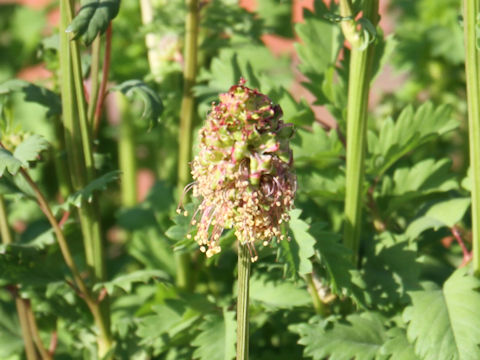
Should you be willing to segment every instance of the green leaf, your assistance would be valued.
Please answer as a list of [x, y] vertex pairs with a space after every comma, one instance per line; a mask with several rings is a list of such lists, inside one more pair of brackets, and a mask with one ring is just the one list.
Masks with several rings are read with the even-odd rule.
[[367, 172], [379, 176], [383, 175], [395, 162], [416, 148], [430, 141], [455, 129], [459, 124], [451, 115], [451, 108], [447, 105], [442, 105], [436, 108], [431, 103], [427, 102], [419, 107], [415, 113], [411, 106], [404, 109], [395, 122], [390, 118], [383, 122], [378, 134], [371, 131], [368, 135], [368, 151]]
[[104, 287], [110, 296], [114, 291], [116, 287], [121, 289], [130, 294], [132, 287], [133, 283], [141, 282], [146, 283], [152, 279], [165, 281], [170, 280], [168, 276], [164, 271], [158, 270], [139, 270], [123, 275], [118, 276], [112, 280], [95, 284], [94, 289], [96, 291]]
[[48, 148], [48, 143], [41, 135], [32, 135], [27, 138], [17, 146], [13, 154], [9, 151], [3, 148], [0, 148], [0, 177], [3, 176], [6, 169], [11, 175], [16, 175], [20, 168], [23, 167], [28, 168], [30, 162], [36, 160], [40, 153], [42, 151]]
[[347, 317], [348, 324], [337, 321], [331, 321], [333, 326], [327, 328], [328, 320], [324, 323], [312, 322], [308, 324], [302, 324], [290, 326], [290, 330], [299, 334], [300, 338], [299, 343], [305, 346], [304, 352], [305, 356], [311, 357], [315, 360], [329, 359], [330, 360], [372, 360], [377, 358], [380, 350], [387, 337], [386, 332], [381, 315], [371, 312], [357, 314], [353, 314]]
[[146, 267], [150, 269], [163, 269], [171, 275], [174, 276], [176, 271], [175, 263], [175, 259], [173, 255], [172, 243], [160, 233], [157, 227], [149, 227], [147, 228], [134, 231], [131, 239], [127, 244], [128, 253]]
[[154, 314], [143, 317], [139, 320], [138, 329], [136, 333], [141, 339], [140, 345], [152, 347], [155, 355], [159, 354], [167, 349], [178, 336], [189, 336], [188, 331], [194, 322], [200, 318], [200, 313], [188, 307], [184, 300], [171, 299], [167, 299], [164, 304], [153, 306]]
[[44, 137], [35, 134], [26, 138], [23, 142], [18, 145], [15, 149], [13, 156], [17, 159], [22, 163], [24, 167], [28, 167], [29, 162], [37, 160], [40, 153], [45, 150], [50, 146]]
[[341, 158], [344, 154], [344, 148], [338, 137], [337, 131], [332, 130], [328, 132], [321, 127], [318, 123], [314, 123], [312, 127], [312, 131], [308, 131], [303, 129], [298, 129], [291, 146], [293, 151], [295, 163], [297, 167], [308, 166], [310, 170], [312, 165], [320, 169], [335, 164], [340, 163]]
[[403, 167], [396, 169], [392, 177], [385, 176], [380, 190], [382, 201], [388, 202], [386, 212], [389, 213], [400, 206], [412, 204], [414, 199], [437, 193], [443, 193], [452, 190], [458, 189], [458, 183], [456, 179], [456, 175], [451, 171], [451, 159], [445, 159], [437, 161], [432, 159], [428, 159], [420, 161], [411, 167]]
[[122, 171], [115, 170], [107, 173], [94, 180], [88, 184], [85, 188], [78, 191], [68, 197], [64, 203], [56, 208], [57, 212], [60, 209], [66, 210], [72, 205], [76, 207], [81, 207], [83, 201], [92, 202], [94, 192], [104, 190], [107, 188], [108, 184], [119, 179]]
[[25, 102], [31, 102], [39, 104], [48, 109], [47, 113], [47, 117], [61, 114], [62, 111], [61, 106], [61, 101], [59, 95], [45, 88], [28, 82], [23, 80], [13, 79], [0, 84], [0, 95], [10, 94], [16, 92], [22, 92], [24, 95]]
[[5, 359], [9, 359], [10, 356], [17, 354], [17, 355], [22, 353], [24, 349], [24, 345], [18, 320], [15, 309], [11, 303], [5, 303], [0, 300], [0, 358]]
[[84, 42], [88, 45], [94, 40], [96, 36], [105, 32], [110, 22], [115, 18], [118, 13], [120, 5], [120, 0], [82, 0], [80, 9], [70, 25], [68, 26], [66, 32], [74, 32], [74, 38], [83, 37]]
[[443, 227], [452, 227], [461, 221], [465, 215], [466, 212], [470, 206], [471, 200], [470, 198], [458, 198], [452, 199], [435, 204], [428, 209], [424, 215], [416, 219], [410, 223], [405, 233], [412, 239], [416, 239], [424, 230], [431, 229], [437, 230]]
[[137, 97], [141, 99], [144, 105], [144, 110], [142, 115], [142, 119], [148, 120], [151, 126], [157, 125], [158, 120], [164, 109], [163, 103], [158, 94], [143, 82], [139, 80], [128, 80], [116, 86], [113, 90], [117, 90], [123, 93], [128, 99], [133, 100]]
[[432, 284], [421, 291], [413, 291], [409, 293], [413, 305], [404, 310], [403, 317], [408, 324], [407, 335], [410, 342], [415, 342], [415, 351], [418, 356], [425, 360], [475, 360], [480, 358], [480, 314], [477, 307], [480, 302], [480, 294], [478, 290], [480, 286], [480, 280], [469, 274], [467, 268], [461, 268], [453, 273], [440, 289]]
[[295, 209], [290, 212], [289, 232], [291, 236], [290, 242], [286, 239], [272, 246], [278, 247], [277, 255], [277, 259], [280, 263], [284, 263], [284, 274], [289, 278], [298, 278], [297, 274], [304, 275], [312, 272], [312, 265], [310, 259], [314, 254], [315, 239], [308, 232], [310, 226], [307, 223], [300, 219], [301, 210]]
[[236, 330], [235, 313], [224, 308], [222, 316], [215, 314], [209, 314], [204, 317], [200, 326], [199, 325], [200, 334], [193, 340], [191, 344], [196, 347], [193, 355], [195, 359], [206, 360], [229, 360], [235, 358]]
[[3, 148], [0, 148], [0, 176], [4, 175], [5, 171], [8, 171], [11, 175], [15, 175], [19, 170], [22, 166], [22, 162], [14, 157], [12, 153], [11, 153], [7, 150]]
[[51, 252], [41, 249], [36, 246], [12, 244], [6, 245], [0, 243], [0, 286], [15, 284], [38, 286], [42, 286], [51, 282], [62, 280], [63, 270], [59, 264], [62, 264], [59, 252]]
[[387, 355], [389, 360], [420, 360], [420, 358], [416, 356], [413, 344], [408, 341], [405, 330], [401, 328], [396, 327], [387, 331], [388, 340], [384, 344], [381, 349], [381, 355]]
[[374, 238], [373, 242], [369, 242], [374, 245], [367, 248], [365, 254], [361, 272], [362, 278], [365, 284], [365, 292], [371, 299], [372, 305], [380, 309], [385, 310], [392, 308], [395, 304], [408, 302], [407, 291], [419, 289], [420, 263], [417, 262], [417, 251], [415, 243], [410, 243], [407, 238], [395, 235], [388, 232], [384, 232]]
[[335, 65], [336, 59], [342, 43], [340, 27], [336, 24], [326, 21], [323, 16], [326, 12], [326, 8], [322, 3], [316, 2], [316, 10], [315, 15], [305, 11], [306, 19], [304, 23], [300, 23], [295, 26], [295, 31], [302, 42], [295, 45], [301, 63], [298, 67], [302, 73], [309, 78], [310, 82], [304, 85], [317, 97], [317, 104], [324, 104], [328, 101], [324, 89], [324, 82], [327, 77], [327, 70]]
[[192, 225], [191, 222], [197, 206], [193, 203], [189, 203], [184, 206], [184, 209], [182, 213], [175, 216], [173, 220], [175, 224], [168, 229], [165, 234], [170, 239], [177, 241], [175, 250], [180, 251], [180, 250], [193, 249], [197, 246], [194, 240], [194, 236], [197, 230], [196, 226]]
[[265, 307], [273, 309], [286, 309], [299, 306], [310, 306], [312, 302], [310, 295], [306, 289], [290, 281], [282, 279], [271, 279], [267, 274], [254, 274], [250, 281], [250, 300], [262, 303]]
[[342, 236], [323, 230], [320, 224], [312, 226], [311, 232], [317, 241], [315, 246], [318, 251], [320, 265], [326, 269], [328, 276], [327, 280], [330, 285], [332, 292], [340, 296], [348, 295], [353, 297], [357, 302], [359, 301], [358, 290], [352, 282], [352, 272], [355, 268], [352, 263], [351, 258], [351, 250], [345, 247], [341, 241]]

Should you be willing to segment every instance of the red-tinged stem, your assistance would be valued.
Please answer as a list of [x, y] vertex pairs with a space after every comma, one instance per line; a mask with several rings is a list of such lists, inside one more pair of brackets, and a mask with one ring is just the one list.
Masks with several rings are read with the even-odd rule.
[[103, 105], [106, 93], [106, 89], [108, 80], [108, 76], [110, 67], [111, 49], [112, 29], [112, 23], [110, 23], [108, 27], [106, 32], [105, 51], [103, 64], [101, 85], [99, 90], [96, 108], [93, 122], [94, 130], [94, 137], [97, 138], [100, 123], [100, 119], [102, 114]]
[[472, 253], [468, 251], [468, 250], [462, 238], [458, 228], [455, 226], [451, 228], [451, 230], [452, 234], [459, 244], [462, 250], [463, 256], [463, 260], [461, 265], [459, 266], [462, 267], [464, 266], [472, 260]]
[[56, 331], [55, 330], [52, 334], [48, 351], [52, 358], [55, 352], [58, 344], [58, 335]]

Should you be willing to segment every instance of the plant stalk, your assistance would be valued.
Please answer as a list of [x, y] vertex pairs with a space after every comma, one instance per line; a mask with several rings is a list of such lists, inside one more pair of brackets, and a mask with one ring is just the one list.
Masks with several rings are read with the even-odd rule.
[[99, 91], [99, 83], [98, 78], [100, 66], [101, 44], [101, 36], [97, 35], [92, 44], [92, 54], [90, 70], [90, 91], [88, 107], [88, 111], [87, 112], [89, 121], [92, 125], [94, 121], [94, 117]]
[[[364, 50], [359, 49], [359, 44], [354, 36], [350, 59], [347, 118], [346, 176], [345, 218], [344, 233], [344, 244], [352, 250], [354, 264], [358, 264], [358, 256], [361, 231], [362, 205], [363, 200], [364, 164], [367, 141], [367, 115], [370, 83], [372, 71], [374, 47], [372, 43]], [[375, 25], [378, 21], [378, 0], [364, 0], [363, 16]], [[350, 6], [344, 5], [351, 2], [343, 0], [340, 7], [342, 17], [353, 17]], [[344, 36], [352, 38], [352, 33], [346, 32]]]
[[306, 275], [305, 276], [305, 280], [307, 284], [308, 289], [311, 295], [314, 308], [316, 313], [324, 317], [327, 315], [328, 311], [326, 306], [322, 300], [319, 295], [313, 279], [313, 275], [311, 273]]
[[247, 244], [243, 245], [239, 243], [238, 246], [238, 280], [237, 315], [237, 360], [248, 360], [249, 356], [249, 284], [251, 264], [251, 256]]
[[[39, 359], [36, 352], [30, 327], [28, 321], [26, 304], [24, 302], [18, 295], [19, 294], [14, 294], [16, 307], [23, 339], [24, 343], [27, 360], [35, 360]], [[2, 195], [0, 195], [0, 234], [2, 239], [2, 243], [7, 245], [12, 243], [13, 241], [12, 235], [8, 224], [6, 206], [4, 199]]]
[[63, 257], [66, 264], [72, 274], [79, 293], [86, 303], [90, 310], [94, 318], [96, 324], [100, 331], [100, 338], [98, 339], [99, 351], [101, 358], [106, 355], [113, 344], [113, 342], [110, 330], [109, 318], [105, 319], [105, 316], [102, 310], [104, 307], [93, 296], [83, 280], [74, 261], [67, 241], [60, 226], [43, 194], [25, 169], [21, 168], [19, 171], [26, 181], [30, 186], [35, 194], [36, 199], [39, 206], [42, 211], [47, 218], [53, 229]]
[[466, 55], [465, 56], [465, 63], [467, 90], [468, 120], [469, 134], [469, 144], [470, 162], [472, 181], [471, 195], [472, 209], [472, 243], [473, 265], [474, 273], [480, 277], [480, 58], [477, 43], [478, 32], [477, 27], [477, 19], [479, 8], [478, 0], [464, 0], [464, 39]]
[[106, 95], [106, 91], [110, 67], [111, 49], [112, 27], [112, 23], [110, 23], [107, 29], [105, 39], [105, 50], [103, 63], [102, 74], [102, 78], [97, 102], [93, 120], [93, 129], [95, 138], [97, 138], [100, 125], [100, 121], [103, 107], [104, 100]]
[[[94, 177], [93, 152], [92, 148], [91, 127], [88, 122], [86, 105], [83, 90], [83, 82], [77, 41], [71, 41], [65, 30], [73, 18], [73, 6], [71, 0], [60, 0], [60, 66], [62, 78], [61, 85], [63, 117], [65, 132], [65, 146], [71, 169], [71, 177], [74, 190], [83, 189]], [[102, 242], [99, 211], [96, 199], [91, 203], [84, 201], [78, 210], [83, 237], [87, 264], [93, 272], [96, 281], [106, 279], [104, 255]], [[110, 318], [108, 297], [103, 299], [102, 303], [98, 304], [90, 295], [83, 295], [93, 315], [100, 332], [98, 339], [99, 356], [102, 357], [107, 354], [112, 345], [112, 338], [110, 330]], [[85, 284], [74, 272], [75, 281], [81, 293], [87, 294]], [[57, 222], [53, 216], [48, 219], [54, 228], [53, 222]], [[84, 290], [78, 284], [83, 284]]]
[[[178, 173], [178, 195], [182, 194], [184, 188], [188, 182], [190, 177], [190, 172], [189, 163], [191, 159], [192, 145], [192, 137], [193, 121], [195, 113], [195, 101], [193, 93], [193, 87], [195, 83], [197, 71], [198, 45], [199, 4], [198, 0], [186, 0], [187, 11], [185, 30], [186, 35], [185, 40], [185, 49], [184, 54], [185, 64], [182, 101], [180, 115], [179, 146]], [[177, 282], [177, 286], [184, 289], [189, 289], [193, 286], [190, 267], [191, 263], [190, 257], [188, 253], [176, 254]]]
[[122, 93], [119, 92], [115, 93], [120, 115], [120, 131], [118, 143], [119, 157], [119, 167], [122, 173], [121, 191], [122, 197], [122, 205], [125, 207], [131, 207], [137, 204], [137, 191], [136, 170], [137, 166], [136, 162], [135, 143], [135, 132], [134, 125], [132, 122], [132, 117], [128, 109], [128, 101]]

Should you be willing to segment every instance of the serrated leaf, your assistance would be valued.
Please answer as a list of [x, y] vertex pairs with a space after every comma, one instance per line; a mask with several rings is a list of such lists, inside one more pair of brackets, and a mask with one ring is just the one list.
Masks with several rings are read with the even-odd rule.
[[215, 314], [209, 314], [205, 316], [199, 328], [200, 332], [198, 336], [193, 339], [192, 345], [198, 348], [196, 348], [193, 355], [195, 359], [206, 360], [230, 360], [235, 358], [236, 328], [235, 313], [224, 308], [222, 316]]
[[455, 199], [451, 199], [435, 204], [428, 209], [424, 215], [416, 219], [410, 223], [405, 233], [412, 239], [416, 239], [424, 230], [431, 229], [437, 230], [443, 227], [452, 227], [461, 221], [465, 215], [466, 212], [470, 206], [471, 200], [470, 198], [459, 198]]
[[7, 170], [11, 175], [15, 175], [19, 170], [22, 166], [22, 162], [14, 157], [12, 153], [7, 150], [3, 148], [0, 148], [0, 176], [4, 176], [3, 175]]
[[26, 138], [23, 142], [18, 145], [12, 155], [22, 163], [24, 167], [28, 167], [29, 162], [37, 160], [37, 158], [42, 151], [46, 150], [50, 146], [46, 139], [39, 135], [35, 134]]
[[286, 309], [299, 306], [309, 306], [312, 302], [311, 298], [307, 290], [299, 284], [294, 283], [290, 281], [282, 279], [271, 279], [267, 274], [254, 274], [250, 281], [250, 300], [262, 303], [265, 307], [273, 309]]
[[275, 245], [274, 246], [278, 247], [277, 256], [278, 261], [285, 264], [284, 273], [288, 278], [295, 278], [299, 275], [304, 275], [312, 272], [312, 265], [310, 259], [314, 254], [315, 239], [308, 232], [310, 225], [299, 218], [302, 211], [298, 209], [295, 209], [290, 212], [289, 231], [291, 238], [290, 242], [286, 239]]
[[123, 275], [118, 276], [112, 280], [95, 284], [94, 289], [95, 291], [103, 288], [110, 294], [114, 293], [115, 288], [119, 288], [123, 290], [128, 293], [131, 292], [132, 287], [134, 283], [142, 282], [145, 283], [153, 279], [165, 281], [169, 280], [168, 275], [164, 271], [158, 270], [139, 270], [134, 272]]
[[469, 268], [462, 268], [455, 271], [444, 284], [442, 290], [432, 285], [422, 291], [413, 291], [409, 293], [413, 305], [404, 310], [403, 317], [408, 324], [407, 334], [409, 341], [415, 342], [415, 351], [418, 356], [425, 360], [475, 360], [480, 358], [480, 314], [477, 307], [480, 302], [480, 294], [478, 290], [480, 286], [480, 280], [468, 273]]
[[341, 241], [341, 236], [327, 231], [323, 230], [321, 224], [313, 225], [311, 231], [316, 240], [315, 248], [318, 249], [320, 265], [327, 269], [328, 279], [332, 292], [338, 295], [345, 295], [347, 294], [354, 297], [358, 302], [357, 295], [357, 290], [352, 282], [352, 278], [351, 271], [355, 269], [351, 260], [351, 250], [345, 247]]
[[316, 8], [315, 15], [306, 12], [306, 19], [304, 23], [300, 23], [295, 26], [295, 30], [301, 42], [295, 46], [301, 62], [299, 68], [302, 73], [309, 78], [310, 82], [304, 85], [317, 97], [317, 104], [324, 104], [328, 101], [324, 89], [324, 81], [328, 82], [327, 69], [331, 68], [335, 63], [342, 42], [340, 40], [341, 32], [339, 26], [328, 21], [323, 17], [327, 10], [322, 3], [316, 1]]
[[15, 284], [19, 284], [37, 286], [41, 286], [54, 281], [62, 280], [62, 268], [57, 264], [61, 264], [61, 260], [58, 254], [50, 254], [46, 251], [40, 249], [35, 246], [11, 244], [8, 245], [0, 244], [0, 286]]
[[138, 329], [136, 333], [141, 339], [140, 345], [149, 346], [154, 349], [153, 353], [156, 355], [166, 350], [174, 339], [178, 336], [189, 336], [187, 331], [192, 325], [192, 324], [200, 318], [200, 313], [188, 307], [186, 302], [182, 300], [172, 299], [167, 299], [164, 304], [152, 306], [154, 314], [143, 317], [139, 320]]
[[347, 317], [347, 324], [337, 321], [333, 322], [333, 326], [329, 328], [324, 324], [316, 322], [305, 324], [290, 326], [290, 330], [300, 334], [299, 344], [306, 346], [303, 354], [316, 360], [328, 359], [333, 360], [372, 360], [378, 357], [380, 349], [387, 337], [385, 328], [383, 324], [383, 319], [379, 314], [371, 312], [354, 314]]
[[380, 193], [381, 198], [388, 203], [387, 213], [405, 204], [411, 204], [413, 200], [430, 194], [447, 192], [448, 191], [458, 189], [458, 183], [456, 179], [456, 175], [451, 171], [451, 159], [443, 159], [436, 161], [433, 159], [425, 159], [417, 163], [411, 167], [403, 167], [396, 169], [392, 177], [384, 177]]
[[396, 327], [389, 330], [387, 332], [388, 339], [382, 347], [381, 350], [381, 354], [389, 356], [388, 360], [420, 360], [420, 358], [416, 356], [414, 349], [413, 344], [408, 341], [405, 330], [401, 328]]
[[59, 95], [45, 88], [28, 82], [23, 80], [13, 79], [0, 84], [0, 95], [3, 95], [15, 92], [22, 92], [24, 95], [24, 100], [27, 102], [32, 102], [43, 106], [48, 109], [47, 116], [59, 115], [62, 111], [61, 106], [61, 101]]
[[150, 122], [150, 126], [154, 126], [157, 122], [164, 109], [164, 106], [162, 101], [156, 92], [154, 91], [142, 81], [138, 80], [128, 80], [116, 86], [113, 90], [117, 90], [123, 93], [128, 99], [133, 100], [137, 97], [141, 99], [144, 105], [144, 110], [142, 115], [142, 119], [146, 119]]
[[312, 165], [320, 169], [340, 162], [341, 156], [344, 155], [344, 148], [339, 139], [336, 131], [330, 131], [328, 132], [321, 127], [317, 122], [312, 125], [312, 131], [308, 131], [303, 129], [298, 129], [292, 143], [292, 147], [295, 163], [298, 167], [308, 166], [310, 170]]
[[5, 359], [9, 359], [11, 355], [21, 354], [24, 348], [24, 344], [21, 333], [20, 327], [15, 309], [10, 302], [9, 304], [0, 301], [0, 358]]
[[116, 170], [107, 173], [94, 180], [87, 185], [84, 189], [80, 190], [69, 196], [65, 202], [60, 206], [56, 208], [57, 212], [60, 209], [66, 210], [72, 205], [76, 207], [81, 207], [83, 201], [92, 202], [94, 192], [104, 190], [107, 188], [108, 184], [119, 179], [122, 172]]
[[74, 38], [83, 37], [84, 42], [88, 45], [94, 40], [96, 36], [105, 32], [110, 22], [115, 18], [118, 13], [120, 5], [120, 0], [82, 0], [80, 10], [68, 27], [66, 31], [74, 33]]
[[420, 288], [419, 283], [420, 265], [417, 261], [417, 253], [416, 244], [409, 242], [407, 238], [398, 236], [388, 232], [385, 232], [375, 237], [373, 242], [374, 246], [367, 248], [362, 267], [362, 279], [365, 283], [365, 291], [371, 299], [372, 305], [381, 309], [388, 309], [399, 303], [403, 303], [407, 302], [407, 291], [415, 290]]
[[383, 175], [395, 162], [416, 148], [430, 141], [455, 129], [459, 124], [451, 115], [451, 108], [447, 105], [442, 105], [436, 108], [431, 103], [427, 102], [419, 107], [415, 112], [411, 106], [403, 110], [395, 122], [391, 119], [388, 119], [383, 122], [378, 134], [369, 131], [368, 138], [368, 151], [367, 172], [379, 176]]

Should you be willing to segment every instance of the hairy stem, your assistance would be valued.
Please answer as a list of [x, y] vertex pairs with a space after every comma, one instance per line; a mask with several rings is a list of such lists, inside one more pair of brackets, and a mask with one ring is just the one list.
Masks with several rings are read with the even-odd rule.
[[251, 262], [251, 256], [247, 245], [238, 244], [238, 286], [237, 309], [237, 360], [248, 360], [249, 356], [249, 298], [249, 285]]
[[[199, 6], [198, 0], [186, 0], [187, 7], [188, 11], [186, 19], [186, 32], [184, 57], [185, 63], [183, 93], [180, 116], [179, 147], [178, 172], [178, 193], [181, 194], [190, 177], [189, 163], [191, 158], [192, 144], [192, 135], [193, 121], [195, 113], [195, 101], [192, 89], [195, 84], [197, 69], [197, 65]], [[177, 284], [180, 288], [189, 289], [192, 287], [192, 280], [190, 268], [190, 256], [186, 253], [176, 254], [177, 274]]]
[[[372, 69], [374, 46], [370, 45], [364, 50], [358, 48], [358, 44], [355, 37], [352, 46], [350, 62], [348, 95], [347, 118], [346, 177], [345, 217], [344, 234], [344, 244], [352, 250], [354, 264], [358, 264], [358, 253], [360, 240], [363, 193], [364, 171], [364, 162], [367, 138], [367, 116], [369, 91]], [[363, 16], [375, 25], [378, 20], [378, 0], [364, 0]], [[343, 17], [352, 17], [351, 7], [343, 5], [341, 9]], [[350, 33], [346, 32], [345, 37], [353, 38]], [[342, 5], [348, 2], [342, 0]]]
[[[28, 321], [26, 304], [24, 303], [23, 299], [19, 298], [17, 293], [13, 294], [15, 298], [15, 302], [24, 344], [27, 360], [35, 360], [39, 359], [36, 352], [30, 327]], [[8, 224], [6, 206], [4, 199], [2, 195], [0, 195], [0, 233], [3, 244], [11, 244], [13, 241], [12, 235]], [[16, 286], [14, 288], [16, 291]]]
[[472, 181], [471, 195], [472, 205], [472, 240], [473, 268], [476, 275], [480, 277], [480, 101], [480, 61], [479, 52], [477, 48], [477, 19], [479, 8], [478, 0], [464, 0], [464, 38], [466, 55], [465, 58], [465, 63], [467, 90], [468, 116], [470, 161]]

